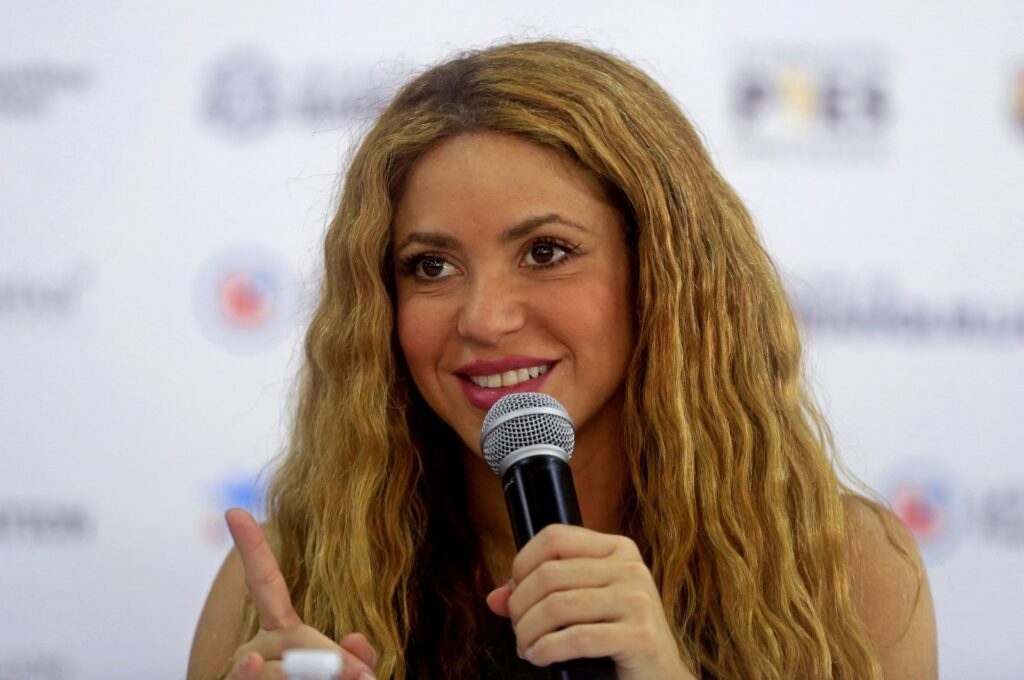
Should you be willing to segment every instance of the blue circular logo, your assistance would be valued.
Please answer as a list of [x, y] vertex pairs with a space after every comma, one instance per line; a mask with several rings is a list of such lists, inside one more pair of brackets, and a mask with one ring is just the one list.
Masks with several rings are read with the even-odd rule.
[[246, 510], [261, 522], [265, 521], [265, 508], [268, 478], [259, 472], [255, 474], [238, 470], [232, 471], [205, 485], [205, 503], [208, 511], [204, 514], [201, 530], [206, 540], [210, 545], [219, 546], [230, 543], [231, 539], [224, 518], [224, 512], [230, 508], [238, 507]]

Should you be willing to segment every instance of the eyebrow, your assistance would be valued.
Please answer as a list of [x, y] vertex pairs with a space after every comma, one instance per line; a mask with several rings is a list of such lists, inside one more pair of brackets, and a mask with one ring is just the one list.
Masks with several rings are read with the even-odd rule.
[[[542, 226], [555, 223], [563, 224], [586, 233], [590, 233], [589, 229], [584, 226], [557, 213], [550, 213], [527, 218], [503, 230], [500, 236], [500, 241], [505, 243], [517, 240], [526, 236]], [[413, 242], [438, 248], [461, 249], [461, 242], [454, 237], [434, 232], [412, 232], [403, 241], [397, 250], [401, 250]]]

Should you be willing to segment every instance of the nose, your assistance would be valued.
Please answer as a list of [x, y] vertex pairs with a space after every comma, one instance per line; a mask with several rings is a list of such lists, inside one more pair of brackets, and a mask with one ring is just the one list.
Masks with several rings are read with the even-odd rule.
[[457, 330], [460, 337], [481, 345], [496, 345], [506, 336], [519, 330], [525, 325], [527, 317], [526, 302], [526, 292], [506, 275], [495, 275], [484, 277], [479, 277], [468, 286], [465, 298], [458, 315]]

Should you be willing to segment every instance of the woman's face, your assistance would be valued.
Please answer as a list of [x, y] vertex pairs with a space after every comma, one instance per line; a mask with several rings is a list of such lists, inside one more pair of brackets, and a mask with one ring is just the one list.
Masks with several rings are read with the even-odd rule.
[[459, 135], [432, 148], [413, 166], [397, 206], [393, 227], [397, 292], [397, 327], [400, 344], [412, 377], [427, 403], [473, 450], [479, 452], [480, 427], [487, 411], [500, 396], [517, 391], [545, 392], [562, 402], [575, 422], [581, 449], [589, 432], [618, 432], [623, 381], [632, 349], [631, 278], [623, 218], [593, 177], [554, 151], [509, 135], [484, 132]]

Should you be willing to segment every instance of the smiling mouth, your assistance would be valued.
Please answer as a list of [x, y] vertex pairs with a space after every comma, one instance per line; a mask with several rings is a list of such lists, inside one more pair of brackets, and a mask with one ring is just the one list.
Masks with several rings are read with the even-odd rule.
[[534, 366], [516, 369], [488, 375], [462, 375], [468, 380], [478, 387], [493, 389], [512, 387], [546, 374], [553, 364], [542, 364]]

